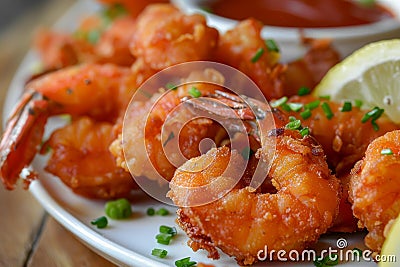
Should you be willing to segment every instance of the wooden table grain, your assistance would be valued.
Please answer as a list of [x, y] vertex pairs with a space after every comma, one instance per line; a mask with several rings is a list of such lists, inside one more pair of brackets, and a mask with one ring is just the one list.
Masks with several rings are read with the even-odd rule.
[[[14, 190], [9, 192], [0, 185], [0, 220], [1, 224], [0, 237], [0, 266], [10, 267], [25, 266], [33, 267], [52, 266], [116, 266], [93, 252], [84, 245], [50, 216], [45, 211], [31, 194], [20, 185]], [[59, 0], [57, 1], [49, 1], [45, 4], [33, 7], [13, 24], [0, 33], [0, 117], [1, 119], [4, 100], [8, 87], [15, 72], [31, 44], [33, 33], [38, 26], [50, 26], [76, 1], [72, 0]]]

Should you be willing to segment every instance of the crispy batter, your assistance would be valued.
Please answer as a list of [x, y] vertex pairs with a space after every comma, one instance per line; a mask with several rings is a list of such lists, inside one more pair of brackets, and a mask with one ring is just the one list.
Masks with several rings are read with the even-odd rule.
[[[380, 252], [387, 233], [391, 225], [391, 222], [397, 218], [400, 212], [400, 130], [387, 133], [383, 136], [376, 139], [369, 145], [364, 158], [353, 169], [349, 192], [353, 207], [354, 214], [360, 221], [360, 225], [367, 228], [369, 232], [365, 238], [365, 242], [368, 247], [376, 252]], [[382, 149], [390, 149], [394, 155], [386, 155], [382, 154]]]
[[[302, 139], [297, 132], [286, 130], [279, 137], [271, 136], [277, 140], [277, 148], [274, 162], [268, 175], [277, 189], [277, 194], [255, 191], [239, 183], [234, 189], [219, 199], [206, 205], [193, 207], [182, 207], [178, 213], [178, 221], [192, 240], [191, 245], [195, 250], [201, 248], [206, 249], [211, 257], [215, 257], [217, 247], [227, 254], [235, 257], [239, 264], [249, 265], [257, 261], [257, 253], [267, 245], [269, 249], [301, 250], [311, 243], [316, 242], [319, 236], [327, 231], [337, 214], [340, 197], [340, 185], [338, 180], [330, 173], [323, 154], [318, 144], [311, 137]], [[171, 191], [167, 194], [178, 205], [182, 204], [195, 197], [193, 192], [186, 191], [178, 186], [200, 186], [212, 182], [224, 172], [231, 157], [235, 163], [243, 159], [234, 152], [230, 153], [228, 147], [222, 147], [217, 149], [210, 150], [207, 154], [189, 161], [176, 171], [170, 185]], [[199, 172], [188, 172], [183, 170], [192, 170], [189, 166], [197, 166], [202, 161], [214, 160], [205, 169]], [[262, 160], [270, 159], [269, 151], [261, 148], [258, 153]]]

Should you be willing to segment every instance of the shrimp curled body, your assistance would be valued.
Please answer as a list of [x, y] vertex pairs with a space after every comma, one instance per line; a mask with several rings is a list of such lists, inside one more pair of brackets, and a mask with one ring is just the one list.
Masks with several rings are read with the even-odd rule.
[[[310, 136], [302, 138], [298, 132], [280, 129], [278, 136], [271, 136], [267, 138], [276, 138], [276, 154], [268, 175], [278, 193], [256, 191], [239, 183], [235, 188], [218, 200], [203, 206], [191, 207], [181, 207], [178, 211], [178, 223], [184, 229], [191, 239], [188, 244], [195, 250], [206, 249], [209, 253], [209, 257], [219, 258], [216, 246], [229, 255], [235, 257], [239, 264], [249, 265], [257, 261], [258, 252], [268, 246], [268, 250], [301, 250], [311, 243], [316, 242], [320, 235], [326, 232], [337, 214], [340, 197], [340, 185], [338, 180], [330, 173], [321, 147]], [[231, 154], [228, 147], [223, 147], [211, 150], [207, 154], [189, 161], [177, 170], [171, 182], [169, 196], [177, 205], [189, 197], [180, 191], [183, 186], [195, 187], [210, 183], [223, 173], [230, 158], [235, 160], [245, 160], [233, 150]], [[266, 148], [262, 147], [256, 154], [265, 161], [271, 156]], [[189, 172], [203, 161], [211, 162], [205, 169], [199, 172]]]
[[[109, 64], [84, 64], [69, 67], [47, 74], [34, 80], [27, 84], [25, 92], [6, 125], [6, 129], [0, 144], [1, 157], [0, 166], [0, 178], [7, 189], [13, 189], [23, 168], [29, 165], [38, 151], [41, 144], [46, 123], [48, 118], [55, 115], [68, 114], [72, 116], [73, 124], [55, 132], [47, 143], [54, 151], [46, 169], [59, 177], [76, 192], [86, 196], [107, 198], [121, 195], [117, 192], [124, 192], [133, 186], [130, 175], [114, 164], [112, 154], [107, 150], [111, 142], [117, 136], [113, 134], [115, 123], [122, 114], [133, 91], [131, 84], [135, 82], [130, 69]], [[122, 181], [119, 188], [109, 190], [105, 193], [104, 188], [108, 187], [110, 183], [115, 185]], [[79, 120], [83, 116], [90, 117], [85, 120]], [[102, 160], [107, 163], [101, 164], [95, 163]], [[126, 190], [119, 190], [124, 185], [126, 186]], [[83, 188], [78, 189], [82, 184]], [[36, 175], [32, 175], [33, 180]], [[98, 189], [98, 193], [94, 192]]]

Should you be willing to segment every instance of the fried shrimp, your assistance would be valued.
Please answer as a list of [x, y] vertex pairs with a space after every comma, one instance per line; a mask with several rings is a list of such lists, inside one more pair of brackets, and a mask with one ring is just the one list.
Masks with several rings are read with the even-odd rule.
[[[84, 18], [74, 33], [62, 32], [43, 28], [36, 32], [34, 40], [34, 47], [41, 60], [41, 64], [45, 71], [58, 69], [69, 66], [84, 63], [111, 63], [123, 66], [129, 66], [133, 64], [135, 57], [131, 54], [129, 46], [134, 29], [135, 20], [131, 17], [124, 14], [118, 14], [112, 17], [99, 13]], [[103, 11], [103, 13], [113, 13], [111, 9], [107, 11]]]
[[340, 55], [333, 47], [330, 40], [313, 40], [313, 39], [306, 42], [311, 46], [303, 57], [295, 61], [288, 63], [286, 71], [284, 73], [283, 85], [285, 93], [285, 95], [290, 96], [297, 95], [299, 88], [303, 87], [314, 88], [321, 80], [328, 70], [338, 63], [340, 62]]
[[285, 65], [278, 64], [279, 54], [276, 52], [270, 52], [264, 40], [260, 37], [260, 32], [262, 28], [262, 24], [254, 19], [249, 19], [241, 22], [234, 28], [228, 31], [220, 37], [216, 54], [217, 61], [227, 64], [236, 68], [248, 75], [259, 87], [267, 99], [277, 98], [284, 95], [282, 80], [282, 76], [285, 69]]
[[[127, 113], [125, 121], [130, 121], [125, 126], [126, 132], [130, 134], [125, 139], [125, 150], [131, 160], [125, 163], [125, 157], [122, 153], [122, 135], [113, 144], [110, 149], [117, 157], [118, 165], [130, 170], [134, 176], [145, 176], [149, 178], [155, 178], [153, 171], [153, 167], [155, 168], [160, 175], [168, 180], [172, 178], [176, 168], [167, 158], [164, 149], [168, 142], [161, 139], [162, 128], [168, 115], [174, 108], [178, 106], [185, 97], [190, 97], [186, 87], [181, 87], [174, 91], [168, 91], [161, 98], [161, 94], [155, 94], [149, 101], [143, 102], [135, 102], [129, 113]], [[190, 112], [181, 114], [174, 118], [174, 127], [177, 129], [182, 129], [179, 134], [179, 149], [187, 159], [200, 155], [199, 146], [200, 141], [206, 138], [216, 139], [217, 133], [224, 134], [220, 130], [221, 127], [210, 119], [202, 118], [196, 119], [189, 122], [185, 115], [191, 116]], [[146, 159], [139, 153], [134, 153], [135, 148], [139, 148], [144, 139], [149, 159], [154, 167], [149, 166], [145, 163]], [[204, 95], [215, 90], [216, 86], [204, 87], [197, 86], [198, 90]], [[170, 134], [168, 141], [176, 137]], [[171, 153], [170, 158], [175, 156]]]
[[[385, 116], [381, 116], [376, 122], [379, 128], [376, 130], [371, 122], [362, 123], [362, 119], [366, 112], [354, 106], [351, 111], [342, 112], [343, 104], [322, 99], [318, 99], [311, 96], [305, 96], [303, 97], [295, 96], [290, 98], [289, 102], [294, 103], [309, 104], [314, 103], [316, 107], [311, 109], [311, 116], [305, 119], [301, 116], [301, 111], [286, 113], [289, 115], [294, 116], [302, 121], [302, 125], [310, 128], [310, 134], [315, 137], [322, 146], [327, 156], [328, 163], [338, 176], [347, 175], [356, 162], [362, 158], [370, 142], [388, 132], [398, 129], [398, 126], [392, 122]], [[328, 118], [322, 106], [323, 102], [328, 105], [333, 114], [332, 118]]]
[[352, 171], [352, 175], [349, 192], [350, 198], [353, 204], [353, 213], [360, 220], [359, 225], [366, 228], [369, 232], [365, 238], [365, 244], [371, 249], [379, 253], [392, 224], [399, 215], [400, 211], [400, 131], [396, 130], [388, 133], [374, 140], [369, 146], [362, 161], [358, 162]]
[[[276, 139], [276, 153], [268, 176], [277, 192], [271, 193], [254, 190], [240, 183], [231, 191], [219, 199], [206, 205], [193, 207], [181, 207], [178, 211], [178, 223], [190, 238], [189, 244], [193, 250], [204, 249], [208, 251], [210, 257], [215, 259], [219, 258], [217, 247], [229, 255], [235, 257], [239, 264], [251, 265], [258, 260], [258, 253], [267, 245], [269, 250], [301, 250], [318, 240], [319, 236], [327, 231], [337, 214], [340, 197], [340, 183], [329, 171], [322, 148], [312, 137], [308, 136], [302, 138], [298, 131], [278, 129], [266, 138]], [[238, 153], [226, 147], [211, 150], [206, 154], [190, 160], [177, 170], [170, 184], [170, 190], [168, 196], [179, 206], [183, 206], [190, 196], [186, 192], [185, 187], [196, 187], [208, 184], [217, 179], [225, 170], [230, 159], [235, 163], [244, 160]], [[263, 146], [257, 153], [261, 160], [267, 161], [271, 159], [270, 150]], [[206, 162], [207, 167], [200, 171], [195, 171]]]
[[[1, 179], [6, 188], [13, 189], [23, 168], [29, 165], [35, 156], [41, 144], [47, 119], [51, 116], [62, 114], [69, 114], [74, 118], [82, 116], [88, 116], [96, 122], [105, 121], [113, 124], [122, 115], [133, 92], [132, 87], [135, 83], [130, 69], [111, 65], [84, 64], [70, 67], [50, 73], [34, 80], [27, 84], [25, 93], [8, 120], [0, 145], [1, 157]], [[103, 140], [100, 144], [106, 146], [98, 149], [105, 152], [108, 148], [110, 137], [104, 136], [110, 134], [110, 130], [105, 130], [104, 125], [97, 127], [87, 127], [83, 133], [87, 134], [94, 129], [90, 136], [98, 141]], [[71, 130], [82, 123], [76, 125], [58, 133], [51, 141], [51, 146], [55, 147], [55, 140], [68, 140], [74, 136], [60, 138], [63, 134], [75, 133], [78, 141], [69, 147], [85, 147], [89, 139], [79, 139], [80, 132], [83, 128], [78, 128], [76, 132]], [[112, 173], [117, 175], [117, 182], [120, 176], [118, 169], [112, 172], [106, 167], [104, 174], [106, 183]], [[71, 166], [72, 162], [68, 162], [68, 157], [62, 158], [57, 153], [57, 165], [63, 163], [67, 166]], [[99, 172], [94, 171], [92, 181], [99, 181]], [[101, 154], [105, 157], [105, 161], [109, 160], [110, 154]], [[82, 178], [86, 179], [90, 174], [86, 171]], [[56, 167], [48, 166], [48, 170], [57, 170]], [[93, 184], [94, 189], [99, 186], [97, 182]], [[107, 196], [100, 191], [99, 195]], [[95, 151], [89, 147], [87, 151]], [[79, 163], [78, 157], [74, 162]], [[87, 146], [93, 146], [92, 142]], [[84, 180], [79, 183], [85, 184]]]
[[108, 148], [111, 143], [116, 137], [113, 124], [106, 122], [96, 122], [88, 117], [80, 117], [69, 125], [53, 132], [49, 139], [43, 146], [44, 149], [51, 148], [51, 156], [44, 170], [58, 177], [77, 194], [91, 198], [104, 198], [102, 199], [114, 198], [128, 195], [135, 185], [131, 175], [121, 168], [117, 168], [114, 158]]
[[[329, 166], [335, 173], [337, 177], [341, 180], [344, 191], [341, 201], [339, 214], [333, 226], [329, 231], [340, 232], [354, 232], [358, 230], [356, 217], [354, 218], [351, 204], [348, 200], [349, 174], [355, 163], [362, 158], [370, 142], [388, 132], [399, 128], [385, 116], [380, 117], [376, 122], [379, 129], [374, 128], [371, 122], [362, 123], [362, 119], [366, 112], [354, 106], [350, 111], [342, 112], [343, 104], [324, 99], [320, 99], [310, 96], [294, 96], [289, 99], [289, 103], [301, 104], [304, 105], [303, 109], [297, 112], [293, 112], [282, 111], [289, 115], [301, 120], [304, 127], [309, 127], [311, 135], [315, 137], [321, 145], [326, 153]], [[328, 118], [321, 104], [326, 103], [332, 112], [332, 118]], [[304, 117], [303, 110], [309, 109], [310, 113], [309, 117]]]
[[171, 5], [167, 4], [155, 4], [149, 6], [141, 13], [137, 19], [135, 30], [132, 38], [131, 49], [132, 54], [137, 57], [143, 59], [145, 63], [153, 69], [159, 70], [172, 65], [189, 61], [212, 59], [213, 50], [216, 48], [218, 39], [218, 31], [208, 26], [204, 17], [198, 14], [190, 15], [184, 15], [178, 9]]

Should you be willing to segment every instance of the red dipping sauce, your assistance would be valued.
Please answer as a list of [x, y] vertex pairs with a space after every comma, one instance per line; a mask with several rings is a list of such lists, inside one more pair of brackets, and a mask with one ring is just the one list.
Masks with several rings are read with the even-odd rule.
[[242, 20], [251, 17], [258, 19], [266, 25], [286, 27], [314, 28], [329, 27], [351, 26], [367, 24], [379, 21], [388, 18], [392, 18], [395, 16], [388, 9], [376, 3], [370, 4], [362, 4], [349, 0], [218, 0], [208, 5], [212, 13], [225, 17], [238, 20]]

